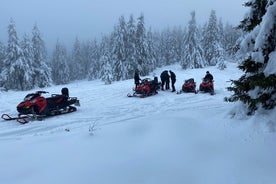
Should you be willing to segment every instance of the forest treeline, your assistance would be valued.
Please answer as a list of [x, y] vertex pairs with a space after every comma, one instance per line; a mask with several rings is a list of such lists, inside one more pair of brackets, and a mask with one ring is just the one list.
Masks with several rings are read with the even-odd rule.
[[7, 29], [8, 35], [7, 44], [0, 42], [0, 66], [1, 70], [0, 81], [0, 87], [7, 90], [29, 90], [36, 87], [42, 88], [54, 84], [65, 84], [71, 81], [86, 79], [90, 80], [101, 79], [107, 84], [116, 81], [133, 78], [134, 72], [137, 68], [142, 76], [147, 75], [156, 68], [177, 63], [181, 65], [183, 69], [194, 68], [202, 68], [206, 66], [216, 65], [222, 69], [225, 67], [224, 62], [226, 58], [234, 57], [237, 50], [237, 44], [243, 32], [234, 26], [217, 19], [216, 13], [213, 9], [210, 14], [209, 19], [204, 25], [198, 25], [196, 21], [196, 16], [195, 12], [191, 12], [191, 18], [187, 26], [180, 26], [158, 31], [154, 31], [150, 28], [146, 29], [144, 16], [142, 13], [136, 20], [131, 14], [127, 19], [123, 16], [119, 17], [118, 23], [114, 26], [114, 30], [108, 34], [94, 40], [87, 40], [81, 41], [76, 37], [70, 52], [58, 39], [52, 53], [48, 53], [40, 31], [37, 24], [35, 24], [30, 35], [26, 34], [21, 38], [18, 37], [16, 29], [16, 23], [11, 19]]

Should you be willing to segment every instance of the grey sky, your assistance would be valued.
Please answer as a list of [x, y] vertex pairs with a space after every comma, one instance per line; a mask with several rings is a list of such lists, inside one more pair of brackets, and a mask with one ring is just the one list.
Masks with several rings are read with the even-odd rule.
[[199, 24], [203, 24], [208, 20], [211, 10], [214, 9], [218, 18], [222, 18], [223, 22], [228, 22], [236, 26], [244, 15], [247, 9], [241, 5], [247, 0], [0, 0], [0, 41], [5, 42], [7, 38], [7, 28], [11, 16], [16, 24], [17, 31], [20, 37], [24, 33], [30, 34], [36, 22], [48, 47], [53, 47], [57, 39], [67, 45], [72, 43], [78, 35], [79, 40], [93, 39], [113, 30], [114, 25], [118, 23], [118, 19], [123, 14], [127, 21], [131, 13], [135, 19], [143, 12], [145, 19], [146, 27], [151, 26], [153, 30], [161, 30], [167, 27], [181, 26], [186, 26], [190, 18], [190, 12], [196, 10], [196, 19]]

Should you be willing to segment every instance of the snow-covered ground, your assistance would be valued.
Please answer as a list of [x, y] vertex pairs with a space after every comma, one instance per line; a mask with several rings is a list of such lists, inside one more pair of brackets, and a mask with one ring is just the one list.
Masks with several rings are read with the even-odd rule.
[[[159, 76], [163, 69], [173, 70], [177, 77], [176, 87], [179, 91], [184, 80], [193, 77], [197, 83], [197, 88], [207, 69], [214, 75], [216, 95], [212, 96], [208, 94], [183, 94], [177, 95], [169, 91], [160, 91], [158, 95], [145, 98], [128, 98], [127, 93], [131, 92], [134, 85], [132, 80], [117, 82], [110, 85], [105, 85], [100, 81], [81, 81], [66, 85], [70, 91], [70, 96], [77, 96], [80, 100], [81, 105], [76, 112], [62, 116], [52, 117], [42, 121], [31, 122], [24, 125], [14, 122], [0, 120], [0, 183], [7, 184], [77, 184], [115, 184], [184, 184], [276, 184], [276, 146], [276, 110], [265, 115], [258, 114], [252, 117], [239, 119], [231, 117], [230, 112], [236, 104], [223, 102], [223, 97], [231, 95], [225, 88], [230, 85], [229, 79], [237, 79], [241, 74], [234, 63], [227, 63], [227, 68], [222, 71], [214, 67], [190, 70], [182, 70], [177, 65], [156, 70], [155, 75]], [[1, 105], [0, 114], [4, 113], [16, 115], [16, 106], [28, 92], [11, 92], [0, 92]], [[62, 86], [55, 86], [44, 89], [50, 93], [59, 93]]]

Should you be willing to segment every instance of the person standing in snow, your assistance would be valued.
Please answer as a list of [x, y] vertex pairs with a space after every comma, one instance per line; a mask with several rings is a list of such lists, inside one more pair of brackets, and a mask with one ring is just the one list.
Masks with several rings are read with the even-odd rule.
[[137, 70], [139, 69], [135, 70], [134, 78], [135, 88], [137, 88], [137, 87], [140, 83], [140, 79], [141, 81], [139, 74], [139, 70]]
[[175, 85], [174, 85], [176, 81], [176, 76], [174, 72], [170, 70], [170, 72], [169, 70], [170, 74], [172, 85], [171, 83], [172, 87], [172, 92], [175, 92]]
[[160, 76], [161, 80], [161, 90], [164, 90], [164, 86], [165, 84], [165, 89], [169, 88], [168, 87], [169, 77], [168, 71], [166, 70], [162, 72]]

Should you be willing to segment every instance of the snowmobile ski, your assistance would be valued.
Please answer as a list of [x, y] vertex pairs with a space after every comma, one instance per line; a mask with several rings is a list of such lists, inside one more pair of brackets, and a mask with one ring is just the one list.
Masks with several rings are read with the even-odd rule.
[[51, 112], [51, 114], [47, 115], [30, 114], [24, 115], [20, 114], [16, 117], [13, 117], [7, 114], [2, 114], [1, 118], [7, 121], [15, 120], [20, 123], [23, 124], [25, 124], [31, 121], [41, 121], [46, 118], [49, 117], [60, 115], [66, 114], [69, 113], [74, 112], [78, 109], [77, 108], [72, 106], [69, 106], [65, 108], [67, 109], [61, 109], [54, 111]]
[[140, 93], [142, 94], [135, 92], [133, 94], [129, 93], [128, 92], [127, 97], [138, 97], [143, 98], [151, 96], [158, 94], [157, 90], [156, 92], [148, 93]]
[[23, 124], [30, 122], [29, 121], [29, 116], [25, 115], [23, 116], [19, 115], [16, 117], [11, 117], [10, 115], [6, 114], [2, 114], [1, 118], [7, 121], [15, 120], [20, 123]]
[[[180, 91], [176, 91], [176, 94], [188, 93], [188, 92], [185, 92], [182, 90], [178, 90]], [[196, 90], [193, 92], [189, 92], [190, 93], [194, 93], [197, 94], [199, 92]]]

